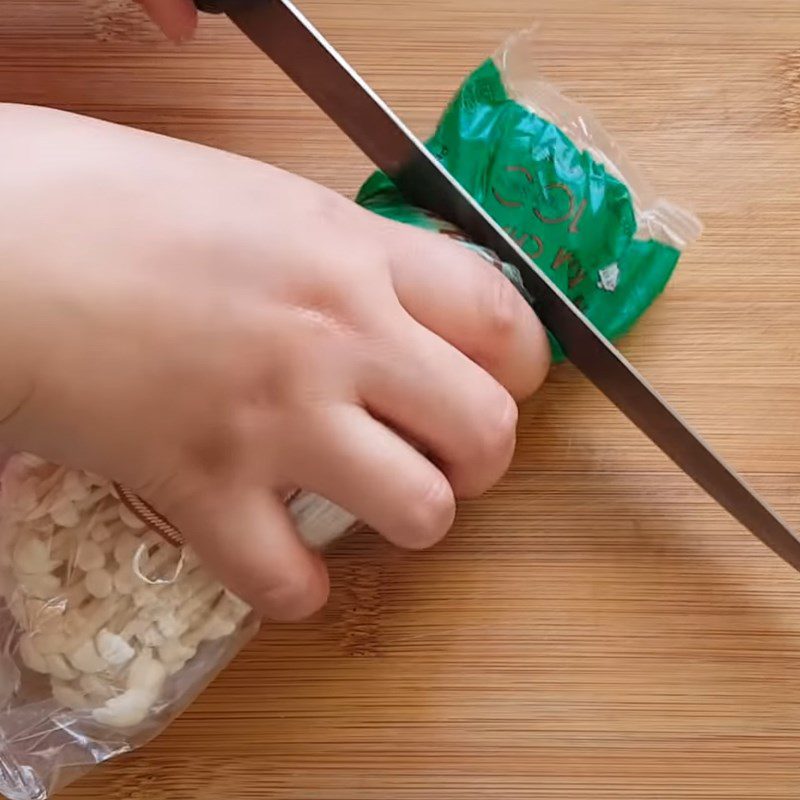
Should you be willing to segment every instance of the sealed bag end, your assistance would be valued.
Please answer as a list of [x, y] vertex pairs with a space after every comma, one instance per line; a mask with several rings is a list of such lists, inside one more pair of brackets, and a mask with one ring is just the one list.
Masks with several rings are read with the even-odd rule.
[[702, 235], [703, 224], [695, 213], [658, 195], [643, 173], [627, 156], [590, 109], [566, 96], [542, 74], [537, 66], [537, 51], [541, 26], [534, 25], [509, 37], [494, 54], [493, 59], [502, 78], [504, 87], [509, 97], [538, 116], [557, 126], [580, 149], [588, 153], [628, 187], [638, 223], [637, 238], [648, 238], [684, 251]]

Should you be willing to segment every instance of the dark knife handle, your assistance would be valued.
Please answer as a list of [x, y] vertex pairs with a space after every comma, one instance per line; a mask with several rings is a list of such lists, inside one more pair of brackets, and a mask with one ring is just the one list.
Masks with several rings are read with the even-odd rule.
[[241, 0], [213, 0], [194, 0], [194, 4], [199, 11], [212, 14], [220, 14], [225, 13], [234, 6], [241, 4]]

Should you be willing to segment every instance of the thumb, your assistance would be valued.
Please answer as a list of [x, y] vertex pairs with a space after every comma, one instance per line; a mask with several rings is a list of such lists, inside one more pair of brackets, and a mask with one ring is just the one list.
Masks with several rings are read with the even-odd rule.
[[197, 22], [197, 12], [193, 0], [139, 0], [149, 17], [162, 31], [168, 38], [174, 41], [184, 41], [193, 35]]
[[280, 621], [299, 621], [318, 611], [327, 601], [329, 586], [327, 570], [320, 556], [310, 550], [302, 543], [285, 506], [277, 496], [262, 490], [254, 490], [221, 492], [215, 488], [189, 507], [171, 510], [170, 518], [180, 529], [199, 557], [227, 588], [268, 618]]

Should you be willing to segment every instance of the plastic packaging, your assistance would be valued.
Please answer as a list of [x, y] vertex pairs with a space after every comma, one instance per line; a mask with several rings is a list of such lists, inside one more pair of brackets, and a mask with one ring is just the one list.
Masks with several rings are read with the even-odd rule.
[[[0, 667], [0, 791], [12, 800], [43, 800], [91, 767], [147, 743], [181, 713], [255, 632], [259, 624], [247, 607], [214, 581], [188, 548], [175, 547], [147, 527], [105, 479], [50, 464], [28, 454], [14, 454], [0, 468]], [[683, 249], [701, 230], [693, 216], [654, 196], [591, 116], [562, 96], [535, 72], [531, 36], [518, 36], [468, 78], [448, 108], [429, 146], [471, 193], [488, 209], [605, 333], [614, 338], [627, 330], [663, 289]], [[518, 271], [467, 240], [450, 225], [404, 203], [389, 180], [377, 173], [363, 186], [357, 201], [379, 214], [447, 234], [482, 253], [522, 289]], [[288, 503], [306, 542], [318, 548], [346, 532], [357, 522], [349, 514], [316, 496], [300, 493]]]
[[[693, 215], [656, 195], [588, 110], [570, 101], [540, 75], [535, 66], [535, 37], [532, 32], [515, 36], [466, 80], [444, 114], [427, 147], [604, 334], [614, 340], [629, 330], [667, 285], [682, 252], [701, 233], [700, 223]], [[409, 206], [386, 176], [377, 172], [363, 185], [357, 199], [361, 205], [389, 218], [453, 235], [452, 227], [419, 209]], [[535, 308], [535, 300], [523, 291], [515, 268], [504, 264], [504, 270]], [[560, 346], [550, 337], [555, 361], [564, 359]]]
[[[37, 800], [47, 797], [92, 766], [147, 743], [178, 715], [253, 635], [259, 625], [248, 607], [213, 579], [188, 547], [178, 548], [150, 530], [127, 508], [110, 481], [42, 461], [26, 453], [10, 457], [0, 476], [0, 637], [4, 646], [0, 654], [0, 791], [11, 800]], [[353, 517], [316, 496], [300, 493], [289, 504], [306, 542], [319, 548], [351, 528]]]

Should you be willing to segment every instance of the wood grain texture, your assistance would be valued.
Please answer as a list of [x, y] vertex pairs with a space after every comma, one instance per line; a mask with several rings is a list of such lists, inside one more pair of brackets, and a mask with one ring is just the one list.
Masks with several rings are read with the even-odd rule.
[[[522, 411], [517, 459], [508, 478], [487, 498], [463, 507], [454, 535], [430, 554], [402, 554], [365, 535], [344, 543], [331, 554], [334, 594], [326, 613], [305, 625], [269, 627], [158, 742], [74, 785], [63, 798], [347, 800], [477, 800], [481, 798], [568, 800], [796, 800], [800, 792], [800, 579], [703, 496], [568, 366]], [[542, 22], [540, 64], [569, 93], [590, 105], [664, 193], [691, 205], [706, 223], [705, 238], [684, 257], [673, 284], [623, 347], [633, 360], [796, 526], [800, 523], [800, 7], [796, 0], [491, 0], [307, 0], [303, 6], [416, 130], [427, 134], [460, 79], [514, 29]], [[5, 0], [0, 35], [0, 98], [58, 106], [237, 151], [284, 166], [351, 194], [369, 171], [365, 160], [225, 20], [205, 20], [196, 41], [180, 49], [159, 41], [140, 12], [123, 0]]]

